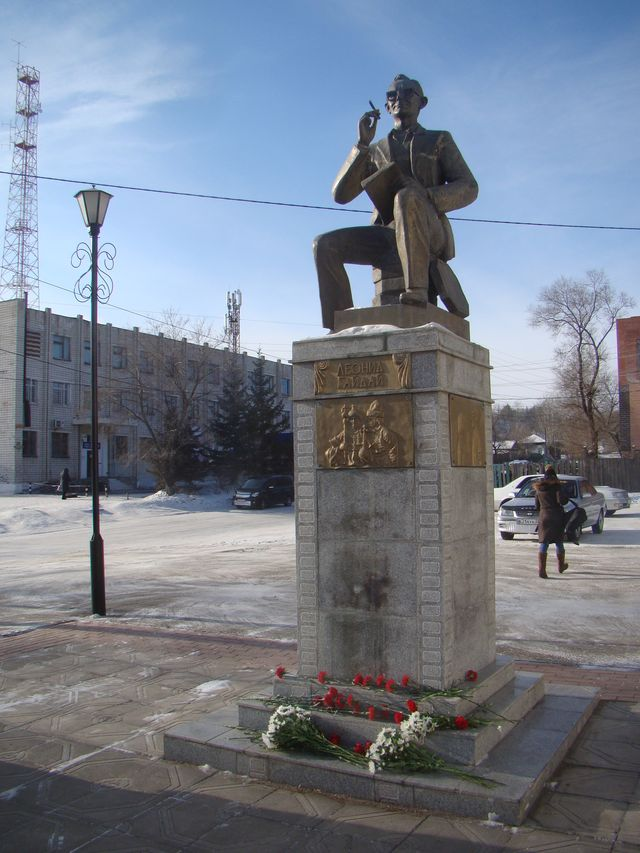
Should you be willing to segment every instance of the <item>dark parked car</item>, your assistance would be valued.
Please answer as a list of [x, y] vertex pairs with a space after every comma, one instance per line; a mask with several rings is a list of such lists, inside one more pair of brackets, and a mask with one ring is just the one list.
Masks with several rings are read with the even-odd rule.
[[236, 490], [232, 500], [234, 507], [261, 509], [279, 504], [290, 506], [294, 497], [293, 477], [284, 475], [275, 475], [249, 478]]

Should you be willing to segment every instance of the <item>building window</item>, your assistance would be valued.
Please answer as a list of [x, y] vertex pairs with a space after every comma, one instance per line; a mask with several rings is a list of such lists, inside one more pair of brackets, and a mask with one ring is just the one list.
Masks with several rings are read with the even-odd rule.
[[195, 421], [199, 421], [200, 417], [200, 402], [197, 400], [193, 400], [189, 407], [189, 414], [191, 419]]
[[25, 386], [25, 397], [26, 401], [32, 404], [36, 404], [38, 400], [37, 399], [38, 384], [37, 380], [27, 378]]
[[207, 407], [208, 415], [209, 419], [214, 419], [218, 416], [219, 410], [219, 400], [208, 400], [207, 403]]
[[286, 396], [290, 396], [290, 379], [287, 377], [281, 377], [281, 395]]
[[65, 336], [54, 335], [52, 341], [52, 355], [53, 359], [58, 360], [71, 361], [70, 348], [70, 338]]
[[147, 416], [152, 416], [154, 413], [154, 406], [153, 395], [148, 392], [144, 391], [141, 394], [140, 403], [141, 413]]
[[112, 368], [117, 369], [123, 369], [127, 367], [127, 349], [123, 346], [112, 346]]
[[141, 372], [146, 373], [153, 373], [153, 360], [149, 353], [145, 350], [141, 350], [139, 356], [139, 368]]
[[57, 382], [52, 382], [52, 401], [54, 405], [62, 405], [67, 406], [69, 405], [70, 385], [69, 383]]
[[55, 431], [51, 433], [51, 454], [53, 458], [69, 458], [69, 433]]
[[22, 437], [22, 456], [26, 458], [37, 458], [37, 432], [30, 430], [23, 430]]
[[178, 396], [167, 393], [166, 392], [164, 396], [165, 400], [165, 405], [167, 409], [171, 409], [177, 412], [178, 406]]
[[266, 374], [265, 377], [266, 386], [269, 391], [273, 391], [275, 386], [275, 379], [273, 376]]
[[221, 381], [221, 371], [219, 365], [211, 365], [209, 368], [209, 382], [214, 385], [219, 385]]
[[189, 359], [187, 361], [187, 379], [193, 381], [197, 379], [198, 375], [198, 364], [195, 360]]
[[113, 457], [114, 461], [124, 464], [128, 461], [128, 436], [124, 435], [116, 435], [112, 445]]
[[90, 340], [83, 340], [83, 365], [91, 365], [91, 344]]

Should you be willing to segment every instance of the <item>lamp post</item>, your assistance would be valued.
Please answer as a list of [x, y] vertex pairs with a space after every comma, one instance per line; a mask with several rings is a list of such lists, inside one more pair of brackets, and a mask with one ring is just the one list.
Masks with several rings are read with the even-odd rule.
[[[112, 279], [104, 270], [112, 269], [116, 249], [108, 243], [100, 251], [98, 247], [98, 236], [104, 221], [111, 195], [95, 188], [80, 191], [74, 196], [78, 202], [85, 225], [89, 230], [91, 245], [79, 243], [71, 262], [77, 268], [87, 256], [90, 260], [90, 284], [85, 279], [88, 271], [82, 274], [75, 285], [75, 296], [80, 301], [90, 300], [91, 306], [91, 471], [92, 501], [92, 537], [90, 543], [92, 613], [104, 616], [106, 612], [104, 559], [104, 545], [100, 530], [99, 475], [99, 432], [98, 381], [98, 303], [107, 301], [112, 291]], [[104, 255], [104, 269], [99, 268], [99, 256]]]

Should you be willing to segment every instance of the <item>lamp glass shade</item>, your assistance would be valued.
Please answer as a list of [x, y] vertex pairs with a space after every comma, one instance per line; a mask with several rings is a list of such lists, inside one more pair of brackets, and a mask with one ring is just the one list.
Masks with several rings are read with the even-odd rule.
[[95, 225], [99, 227], [103, 225], [110, 199], [114, 196], [104, 191], [96, 189], [89, 189], [80, 191], [74, 195], [78, 202], [85, 225], [88, 227]]

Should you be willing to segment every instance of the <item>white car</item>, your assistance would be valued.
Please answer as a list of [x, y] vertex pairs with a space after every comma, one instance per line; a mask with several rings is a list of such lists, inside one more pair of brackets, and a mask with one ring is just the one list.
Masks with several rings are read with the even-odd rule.
[[[498, 529], [503, 540], [512, 540], [516, 534], [533, 535], [537, 532], [538, 516], [535, 506], [535, 491], [533, 482], [528, 482], [522, 486], [515, 497], [503, 503], [498, 512]], [[562, 496], [569, 501], [564, 507], [565, 512], [569, 512], [576, 506], [582, 507], [587, 515], [584, 527], [591, 526], [593, 534], [601, 534], [604, 528], [605, 508], [605, 499], [584, 477], [560, 474], [558, 478], [561, 486]], [[581, 538], [582, 526], [576, 533], [576, 539]], [[536, 481], [543, 478], [539, 475], [529, 479]]]
[[605, 513], [607, 517], [611, 517], [618, 510], [630, 507], [630, 499], [627, 490], [604, 486], [596, 485], [594, 488], [605, 497]]
[[539, 477], [539, 474], [522, 475], [501, 487], [494, 488], [494, 511], [498, 511], [502, 503], [512, 498], [518, 490], [528, 482]]

